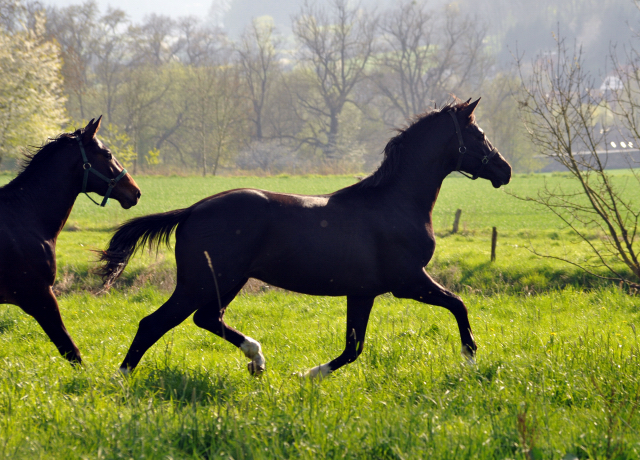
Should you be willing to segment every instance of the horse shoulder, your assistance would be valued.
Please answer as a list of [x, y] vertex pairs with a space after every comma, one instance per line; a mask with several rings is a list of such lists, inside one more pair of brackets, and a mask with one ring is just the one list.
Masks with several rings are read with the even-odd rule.
[[37, 225], [28, 218], [23, 215], [19, 218], [14, 214], [8, 212], [0, 205], [0, 264], [8, 264], [39, 265], [41, 270], [55, 272], [55, 252], [56, 240], [46, 238]]

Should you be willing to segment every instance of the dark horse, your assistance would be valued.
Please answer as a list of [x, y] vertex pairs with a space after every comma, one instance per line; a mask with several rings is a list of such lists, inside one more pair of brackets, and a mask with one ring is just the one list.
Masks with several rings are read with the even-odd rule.
[[136, 367], [144, 353], [162, 336], [194, 312], [194, 322], [240, 348], [250, 360], [249, 371], [258, 374], [266, 368], [259, 343], [226, 325], [223, 320], [225, 309], [251, 276], [271, 285], [306, 294], [347, 297], [346, 347], [340, 357], [306, 372], [309, 377], [324, 376], [357, 358], [362, 351], [368, 319], [376, 296], [388, 292], [400, 298], [408, 298], [449, 309], [456, 318], [461, 338], [463, 355], [473, 361], [476, 348], [465, 306], [461, 299], [438, 284], [424, 270], [434, 253], [435, 243], [431, 214], [444, 178], [455, 169], [490, 180], [496, 189], [510, 181], [511, 167], [491, 144], [476, 122], [473, 112], [478, 102], [450, 105], [423, 116], [388, 142], [383, 163], [375, 173], [356, 184], [327, 195], [305, 196], [248, 189], [230, 190], [202, 200], [188, 208], [136, 218], [122, 225], [113, 236], [103, 256], [102, 273], [108, 286], [119, 275], [137, 248], [167, 242], [176, 226], [177, 286], [168, 301], [156, 311], [140, 321], [139, 329], [120, 368], [124, 373]]
[[141, 194], [137, 185], [111, 153], [96, 137], [100, 124], [101, 117], [95, 123], [92, 119], [85, 128], [60, 136], [46, 144], [36, 153], [29, 156], [20, 174], [5, 186], [0, 188], [0, 304], [7, 303], [16, 305], [35, 318], [63, 356], [73, 364], [81, 363], [80, 353], [64, 326], [52, 288], [56, 273], [56, 258], [55, 249], [57, 238], [67, 219], [79, 193], [92, 192], [105, 196], [104, 205], [109, 195], [118, 201], [125, 210], [137, 204]]

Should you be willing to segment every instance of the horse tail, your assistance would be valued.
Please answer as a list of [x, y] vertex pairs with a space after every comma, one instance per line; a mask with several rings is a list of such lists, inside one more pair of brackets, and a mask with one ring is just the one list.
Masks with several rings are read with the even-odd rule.
[[95, 272], [103, 278], [104, 290], [108, 290], [124, 270], [130, 259], [137, 251], [147, 245], [150, 249], [157, 248], [162, 244], [170, 245], [170, 238], [177, 226], [188, 218], [191, 212], [191, 208], [185, 208], [131, 219], [121, 225], [113, 235], [106, 250], [100, 252], [99, 259], [100, 266]]

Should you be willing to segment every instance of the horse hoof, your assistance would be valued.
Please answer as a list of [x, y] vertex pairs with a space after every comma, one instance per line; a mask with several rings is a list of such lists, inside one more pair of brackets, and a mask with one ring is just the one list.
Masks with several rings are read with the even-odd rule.
[[118, 374], [122, 376], [127, 377], [131, 374], [131, 370], [129, 368], [125, 367], [120, 367], [118, 370]]
[[470, 365], [476, 366], [475, 353], [467, 346], [463, 345], [462, 348], [461, 352], [462, 356], [466, 359], [466, 364]]
[[254, 362], [255, 361], [252, 361], [248, 363], [247, 367], [250, 374], [257, 377], [262, 375], [266, 369], [264, 365], [259, 365]]

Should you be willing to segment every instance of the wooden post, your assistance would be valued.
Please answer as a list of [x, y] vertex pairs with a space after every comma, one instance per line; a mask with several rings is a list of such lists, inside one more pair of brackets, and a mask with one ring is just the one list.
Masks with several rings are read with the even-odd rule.
[[492, 233], [491, 252], [491, 262], [495, 262], [496, 258], [496, 253], [497, 233], [497, 228], [493, 227]]
[[456, 234], [458, 232], [459, 226], [459, 222], [461, 214], [461, 209], [457, 209], [455, 216], [452, 230], [452, 234]]

